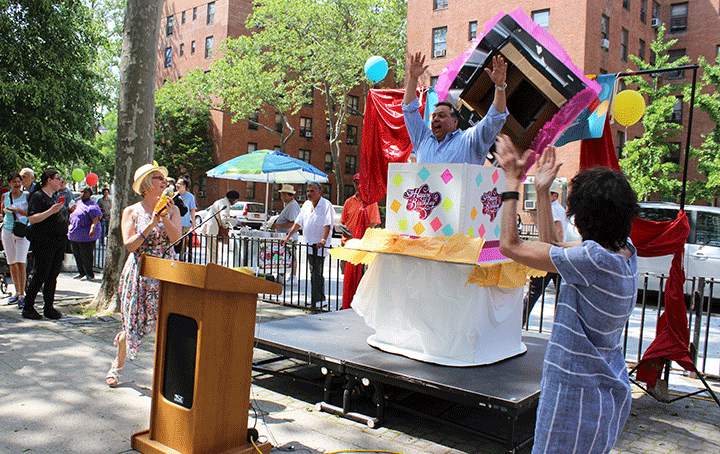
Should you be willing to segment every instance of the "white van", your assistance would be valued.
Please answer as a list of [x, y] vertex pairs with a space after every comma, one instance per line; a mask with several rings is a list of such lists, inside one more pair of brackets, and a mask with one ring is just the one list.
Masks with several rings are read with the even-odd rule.
[[[720, 279], [720, 208], [692, 205], [686, 205], [685, 210], [689, 220], [690, 232], [685, 245], [684, 264], [686, 278], [694, 278], [703, 277], [707, 279]], [[676, 220], [679, 208], [679, 204], [656, 202], [641, 202], [640, 218], [656, 221]], [[671, 264], [672, 256], [651, 257], [638, 257], [639, 289], [643, 289], [644, 283], [643, 273], [668, 276]], [[648, 278], [648, 290], [655, 292], [659, 290], [660, 278]], [[685, 293], [689, 295], [692, 291], [692, 282], [686, 281], [685, 288]]]

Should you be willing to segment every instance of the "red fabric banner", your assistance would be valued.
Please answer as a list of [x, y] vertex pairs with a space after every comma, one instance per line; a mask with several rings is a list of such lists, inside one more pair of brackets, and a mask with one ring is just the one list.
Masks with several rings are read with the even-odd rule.
[[631, 239], [641, 257], [654, 257], [673, 254], [673, 259], [665, 289], [665, 310], [660, 317], [656, 331], [656, 337], [644, 353], [642, 359], [643, 364], [637, 369], [637, 380], [647, 383], [648, 387], [654, 387], [663, 369], [665, 360], [675, 361], [687, 370], [693, 371], [693, 363], [689, 355], [689, 332], [684, 293], [685, 272], [683, 267], [684, 245], [690, 231], [688, 219], [684, 211], [679, 211], [677, 220], [663, 222], [656, 222], [637, 218], [633, 225]]
[[618, 160], [615, 150], [612, 136], [612, 132], [609, 126], [609, 115], [606, 117], [602, 137], [594, 139], [587, 139], [581, 140], [580, 165], [580, 170], [583, 170], [598, 166], [606, 167], [620, 171]]

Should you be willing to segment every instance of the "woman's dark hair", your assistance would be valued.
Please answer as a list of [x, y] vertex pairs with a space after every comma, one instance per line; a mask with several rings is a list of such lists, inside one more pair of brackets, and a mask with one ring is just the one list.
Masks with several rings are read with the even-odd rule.
[[47, 169], [42, 172], [41, 177], [41, 184], [36, 186], [33, 192], [34, 192], [47, 185], [50, 179], [55, 178], [55, 177], [59, 172], [53, 169]]
[[639, 207], [636, 194], [622, 172], [603, 167], [596, 167], [578, 173], [570, 182], [567, 203], [567, 216], [575, 216], [575, 223], [583, 240], [593, 240], [605, 248], [616, 251], [626, 246], [631, 230], [633, 221], [639, 212]]
[[20, 178], [22, 181], [22, 178], [18, 172], [10, 172], [7, 178], [7, 182], [9, 183], [16, 178]]

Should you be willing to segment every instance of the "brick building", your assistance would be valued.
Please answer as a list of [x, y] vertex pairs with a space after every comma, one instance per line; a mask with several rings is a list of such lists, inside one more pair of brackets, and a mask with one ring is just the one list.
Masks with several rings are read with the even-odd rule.
[[[670, 52], [671, 60], [687, 54], [694, 64], [701, 55], [712, 62], [720, 51], [720, 23], [718, 2], [699, 0], [681, 2], [665, 0], [590, 0], [574, 2], [554, 0], [532, 0], [503, 2], [458, 0], [408, 0], [407, 52], [421, 51], [428, 56], [429, 68], [420, 84], [432, 85], [438, 75], [447, 64], [462, 53], [478, 33], [482, 34], [485, 23], [501, 11], [507, 13], [521, 7], [526, 15], [547, 29], [565, 49], [574, 63], [587, 74], [614, 73], [637, 69], [627, 55], [635, 55], [647, 61], [651, 58], [650, 43], [656, 38], [656, 31], [661, 23], [666, 25], [666, 39], [678, 39]], [[560, 177], [572, 177], [579, 169], [580, 142], [572, 142], [560, 148], [559, 152], [564, 164], [560, 172]], [[692, 146], [699, 146], [702, 141], [700, 134], [709, 132], [714, 125], [705, 114], [695, 108], [692, 135]], [[691, 81], [692, 72], [666, 74], [663, 79], [664, 83]], [[625, 128], [616, 124], [613, 128], [613, 137], [619, 155], [624, 142]], [[687, 105], [678, 102], [674, 117], [687, 128]], [[685, 136], [682, 132], [674, 141], [678, 142], [677, 153], [670, 158], [682, 162], [684, 157], [679, 150], [685, 150]], [[643, 133], [642, 125], [638, 124], [627, 128], [627, 138], [631, 139]], [[696, 176], [695, 164], [691, 162], [689, 178]]]
[[[245, 26], [245, 19], [252, 11], [252, 0], [218, 0], [214, 1], [186, 0], [164, 1], [158, 49], [156, 85], [160, 87], [166, 82], [174, 82], [190, 71], [196, 68], [208, 69], [216, 56], [218, 44], [226, 38], [232, 38], [249, 33]], [[328, 173], [330, 182], [325, 185], [325, 197], [336, 204], [337, 185], [332, 170], [332, 162], [329, 143], [326, 139], [325, 99], [315, 90], [313, 102], [302, 107], [298, 113], [290, 118], [291, 125], [296, 130], [292, 138], [287, 142], [285, 151], [290, 155], [303, 160]], [[260, 149], [280, 149], [280, 140], [276, 135], [243, 121], [233, 123], [229, 115], [212, 110], [211, 133], [214, 143], [213, 162], [217, 165], [241, 154]], [[341, 135], [341, 158], [344, 170], [344, 187], [340, 188], [342, 200], [353, 194], [352, 177], [359, 169], [360, 143], [364, 100], [359, 93], [348, 100], [354, 113], [349, 116], [346, 132]], [[210, 178], [203, 178], [195, 192], [200, 207], [208, 206], [231, 189], [238, 190], [242, 200], [265, 203], [265, 184]], [[273, 128], [279, 127], [275, 112], [268, 107], [258, 112], [257, 121]], [[283, 207], [276, 190], [272, 190], [271, 209], [278, 210]], [[297, 185], [299, 200], [304, 200], [305, 193], [303, 188]]]

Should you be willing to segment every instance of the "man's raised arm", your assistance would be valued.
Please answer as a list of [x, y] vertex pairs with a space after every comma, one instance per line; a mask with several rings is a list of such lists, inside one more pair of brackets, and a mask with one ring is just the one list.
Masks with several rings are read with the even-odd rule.
[[405, 92], [403, 102], [406, 105], [410, 104], [416, 97], [417, 86], [419, 77], [423, 74], [428, 67], [428, 65], [424, 65], [425, 57], [421, 52], [417, 52], [413, 57], [411, 54], [408, 66], [408, 75], [405, 87]]

